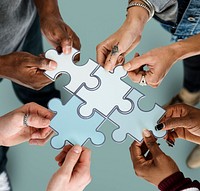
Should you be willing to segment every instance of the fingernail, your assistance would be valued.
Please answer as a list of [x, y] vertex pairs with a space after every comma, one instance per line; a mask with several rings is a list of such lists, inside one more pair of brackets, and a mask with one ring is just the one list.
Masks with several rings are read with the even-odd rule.
[[56, 69], [57, 65], [57, 63], [53, 61], [50, 61], [49, 64], [49, 69], [53, 69], [52, 70]]
[[151, 135], [150, 131], [146, 129], [143, 130], [143, 135], [146, 137], [150, 137]]
[[176, 144], [171, 140], [166, 140], [167, 143], [169, 147], [172, 147]]
[[164, 128], [164, 124], [162, 123], [159, 124], [155, 126], [155, 130], [158, 131], [162, 130]]
[[66, 54], [70, 54], [71, 50], [71, 46], [66, 46], [63, 50], [64, 53]]
[[127, 71], [131, 68], [131, 64], [129, 63], [126, 64], [122, 67]]
[[73, 151], [77, 154], [81, 153], [81, 149], [82, 150], [80, 146], [76, 145], [78, 146], [74, 146]]
[[118, 62], [121, 63], [122, 63], [124, 59], [125, 58], [121, 56], [120, 58], [119, 56]]
[[42, 119], [42, 124], [40, 125], [45, 126], [46, 126], [50, 124], [50, 120], [48, 119]]

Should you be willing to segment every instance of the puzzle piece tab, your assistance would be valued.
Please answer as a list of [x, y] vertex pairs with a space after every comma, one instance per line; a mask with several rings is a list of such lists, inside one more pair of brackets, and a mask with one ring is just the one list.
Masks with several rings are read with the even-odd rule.
[[164, 115], [165, 112], [166, 111], [156, 104], [155, 104], [154, 108], [150, 111], [142, 111], [138, 106], [140, 99], [145, 96], [134, 88], [133, 90], [128, 96], [134, 103], [134, 109], [129, 113], [125, 115], [123, 115], [117, 111], [114, 111], [109, 118], [114, 124], [118, 126], [118, 129], [114, 130], [113, 134], [112, 135], [113, 140], [117, 142], [121, 142], [125, 140], [128, 134], [130, 136], [139, 142], [143, 141], [142, 132], [144, 128], [148, 129], [153, 132], [154, 136], [158, 138], [161, 138], [165, 136], [166, 132], [167, 131], [155, 131], [155, 127], [160, 118]]
[[132, 108], [132, 102], [126, 98], [127, 95], [131, 89], [131, 86], [121, 80], [126, 77], [127, 73], [123, 68], [122, 66], [119, 66], [115, 68], [114, 73], [109, 72], [100, 66], [94, 73], [93, 75], [98, 77], [100, 80], [100, 84], [98, 89], [92, 90], [88, 90], [87, 88], [83, 87], [77, 92], [77, 95], [83, 99], [86, 103], [80, 108], [80, 114], [85, 117], [86, 117], [90, 116], [94, 114], [95, 110], [97, 110], [103, 114], [105, 116], [109, 116], [117, 107], [122, 113], [125, 112], [129, 112]]
[[58, 54], [56, 50], [51, 49], [46, 52], [45, 55], [46, 58], [53, 60], [58, 64], [56, 69], [51, 71], [46, 71], [44, 74], [49, 78], [54, 81], [55, 81], [59, 74], [63, 73], [64, 74], [69, 74], [70, 78], [70, 82], [64, 87], [68, 90], [73, 93], [77, 91], [81, 84], [86, 84], [86, 86], [90, 89], [92, 89], [97, 88], [99, 83], [97, 78], [91, 76], [91, 74], [95, 69], [98, 65], [97, 63], [90, 59], [89, 60], [85, 65], [81, 66], [74, 64], [73, 59], [79, 52], [76, 49], [72, 48], [72, 52], [69, 54], [63, 54], [65, 53]]
[[78, 112], [78, 107], [82, 104], [82, 100], [80, 100], [77, 96], [73, 96], [66, 105], [62, 105], [61, 101], [60, 100], [55, 98], [50, 101], [49, 104], [49, 108], [52, 110], [57, 112], [57, 113], [54, 117], [51, 122], [51, 126], [57, 133], [58, 134], [51, 139], [51, 144], [53, 148], [59, 149], [63, 147], [65, 145], [65, 141], [67, 141], [72, 144], [74, 145], [76, 144], [83, 145], [88, 141], [86, 140], [91, 139], [92, 143], [96, 145], [100, 145], [101, 144], [105, 141], [105, 137], [103, 133], [99, 132], [98, 130], [104, 121], [103, 117], [97, 113], [94, 114], [92, 118], [88, 119], [85, 119], [81, 118]]

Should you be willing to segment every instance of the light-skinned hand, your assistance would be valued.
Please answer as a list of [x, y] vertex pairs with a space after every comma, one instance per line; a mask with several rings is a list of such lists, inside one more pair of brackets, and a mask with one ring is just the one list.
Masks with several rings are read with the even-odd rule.
[[[7, 146], [13, 146], [27, 141], [31, 144], [38, 145], [44, 145], [49, 139], [52, 135], [53, 134], [53, 130], [49, 127], [50, 123], [50, 121], [54, 115], [54, 114], [47, 109], [35, 103], [28, 103], [23, 106], [8, 113], [0, 117], [0, 145]], [[24, 123], [24, 115], [28, 113], [28, 118], [27, 122], [28, 126], [27, 127]]]
[[72, 147], [71, 145], [68, 145], [64, 147], [62, 151], [56, 158], [60, 167], [57, 172], [53, 175], [48, 185], [47, 190], [48, 191], [82, 191], [89, 184], [91, 180], [90, 169], [90, 162], [91, 152], [89, 149], [76, 145]]
[[[144, 9], [139, 8], [141, 7], [133, 7], [128, 10], [127, 16], [125, 21], [121, 27], [113, 34], [105, 40], [98, 45], [96, 49], [97, 55], [97, 62], [105, 68], [106, 70], [111, 71], [115, 68], [116, 65], [124, 63], [125, 59], [124, 57], [129, 53], [139, 44], [144, 26], [146, 23], [148, 19], [148, 12]], [[118, 47], [118, 52], [114, 54], [112, 54], [112, 48], [117, 45]]]
[[[141, 81], [142, 75], [145, 75], [145, 79], [147, 84], [152, 87], [158, 87], [170, 69], [177, 60], [177, 59], [174, 48], [173, 49], [171, 45], [167, 46], [153, 49], [146, 53], [140, 56], [135, 57], [130, 61], [125, 64], [124, 65], [124, 69], [129, 72], [128, 73], [129, 76], [134, 82], [138, 83]], [[145, 66], [149, 67], [147, 71], [141, 70], [144, 66]]]
[[[132, 144], [129, 150], [130, 150], [131, 157], [136, 175], [140, 177], [157, 186], [158, 186], [161, 181], [173, 174], [179, 171], [179, 169], [175, 162], [160, 149], [158, 144], [157, 143], [155, 138], [150, 131], [146, 130], [143, 131], [144, 142], [141, 144], [135, 141]], [[149, 152], [146, 157], [145, 154], [149, 149]]]

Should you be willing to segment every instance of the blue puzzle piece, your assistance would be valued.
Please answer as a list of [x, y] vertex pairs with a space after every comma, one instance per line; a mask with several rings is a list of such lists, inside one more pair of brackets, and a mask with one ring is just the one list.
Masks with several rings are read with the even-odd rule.
[[164, 137], [166, 135], [166, 131], [155, 131], [155, 127], [160, 118], [164, 115], [165, 112], [166, 111], [156, 104], [155, 104], [154, 108], [150, 111], [143, 111], [138, 107], [138, 103], [141, 98], [145, 96], [137, 90], [133, 88], [133, 90], [127, 97], [131, 99], [133, 101], [134, 105], [133, 111], [125, 115], [122, 114], [116, 110], [113, 112], [109, 118], [114, 124], [118, 126], [118, 129], [115, 130], [112, 135], [113, 140], [117, 142], [121, 142], [125, 140], [128, 134], [130, 136], [139, 142], [143, 141], [142, 133], [143, 129], [148, 129], [153, 132], [154, 136], [158, 138]]
[[105, 138], [104, 134], [98, 131], [97, 131], [104, 121], [103, 117], [97, 113], [94, 114], [92, 118], [88, 119], [85, 119], [80, 116], [78, 112], [78, 107], [84, 102], [76, 96], [73, 96], [66, 105], [62, 105], [61, 101], [58, 99], [52, 99], [49, 103], [49, 108], [54, 111], [56, 111], [56, 116], [52, 119], [51, 123], [51, 127], [58, 133], [51, 140], [51, 144], [54, 148], [58, 149], [62, 148], [65, 144], [65, 140], [74, 145], [76, 144], [83, 145], [84, 145], [88, 139], [91, 139], [92, 143], [96, 145], [104, 144]]

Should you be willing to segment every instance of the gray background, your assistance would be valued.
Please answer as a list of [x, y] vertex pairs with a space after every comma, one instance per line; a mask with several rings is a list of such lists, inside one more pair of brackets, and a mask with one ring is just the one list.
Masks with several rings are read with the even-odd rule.
[[[119, 28], [125, 19], [127, 1], [106, 0], [96, 1], [92, 0], [76, 1], [68, 1], [60, 0], [59, 4], [62, 16], [66, 23], [70, 25], [80, 38], [82, 43], [81, 58], [81, 63], [86, 63], [89, 58], [95, 59], [96, 45], [102, 41]], [[157, 190], [154, 186], [136, 176], [133, 171], [128, 149], [133, 140], [129, 137], [123, 144], [118, 144], [111, 140], [111, 132], [116, 128], [113, 124], [107, 122], [102, 126], [101, 130], [106, 136], [106, 141], [104, 145], [100, 147], [95, 147], [89, 142], [85, 145], [92, 150], [92, 161], [91, 172], [93, 179], [91, 183], [85, 190], [88, 191], [100, 191], [104, 190], [127, 191], [138, 190], [143, 191], [150, 190]], [[48, 142], [44, 147], [31, 146], [26, 143], [13, 147], [9, 150], [8, 157], [8, 171], [10, 175], [14, 191], [44, 191], [49, 180], [58, 167], [54, 159], [59, 151], [53, 150]], [[160, 86], [156, 89], [148, 87], [140, 87], [127, 79], [129, 83], [146, 95], [146, 98], [141, 101], [140, 105], [142, 109], [148, 110], [152, 108], [155, 102], [161, 105], [165, 104], [169, 99], [179, 91], [182, 86], [182, 81], [183, 71], [181, 63], [177, 63], [171, 70]], [[127, 60], [131, 59], [136, 51], [141, 54], [155, 47], [166, 45], [170, 43], [170, 35], [162, 29], [158, 23], [152, 20], [145, 27], [140, 45], [127, 57]], [[159, 140], [162, 149], [175, 160], [186, 176], [196, 179], [200, 177], [200, 169], [192, 170], [188, 168], [185, 163], [187, 157], [194, 146], [194, 144], [177, 139], [175, 148], [169, 148], [163, 140]], [[0, 116], [22, 105], [15, 96], [11, 84], [8, 80], [4, 80], [0, 85], [0, 109], [1, 107]], [[65, 101], [69, 98], [62, 91], [62, 96]], [[45, 50], [51, 47], [45, 42]], [[62, 82], [60, 79], [57, 83], [60, 88]]]

